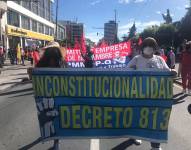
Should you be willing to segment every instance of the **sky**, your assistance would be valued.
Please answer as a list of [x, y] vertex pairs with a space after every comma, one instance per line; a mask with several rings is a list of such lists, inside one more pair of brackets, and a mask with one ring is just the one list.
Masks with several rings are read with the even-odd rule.
[[[99, 28], [103, 28], [105, 23], [110, 20], [114, 20], [114, 10], [117, 9], [117, 20], [119, 28], [118, 35], [120, 39], [124, 35], [128, 35], [129, 28], [133, 25], [134, 21], [136, 22], [137, 32], [141, 32], [145, 28], [149, 26], [155, 25], [159, 25], [164, 22], [161, 14], [164, 13], [164, 15], [169, 7], [173, 21], [177, 21], [181, 19], [185, 15], [186, 11], [185, 7], [189, 6], [189, 0], [58, 0], [59, 4], [58, 13], [58, 20], [66, 20], [77, 21], [84, 24], [85, 33], [86, 37], [91, 39], [92, 41], [96, 42], [103, 37], [104, 31], [103, 29], [95, 29], [95, 27]], [[55, 6], [56, 0], [55, 0], [54, 7], [55, 12]], [[98, 32], [98, 37], [97, 35]]]

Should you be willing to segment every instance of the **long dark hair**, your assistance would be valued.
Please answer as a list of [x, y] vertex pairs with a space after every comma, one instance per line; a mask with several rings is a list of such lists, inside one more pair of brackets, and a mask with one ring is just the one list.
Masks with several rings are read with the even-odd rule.
[[[48, 47], [50, 48], [46, 48], [42, 58], [40, 60], [36, 66], [37, 67], [49, 67], [60, 68], [62, 64], [62, 55], [60, 49], [56, 47]], [[54, 60], [54, 66], [53, 66], [50, 64], [52, 60], [53, 62]]]

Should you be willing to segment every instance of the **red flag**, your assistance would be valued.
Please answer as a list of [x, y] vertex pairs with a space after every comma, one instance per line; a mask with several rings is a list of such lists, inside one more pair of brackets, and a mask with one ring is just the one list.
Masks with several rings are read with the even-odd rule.
[[142, 39], [143, 38], [139, 37], [138, 45], [140, 46], [142, 43]]
[[40, 56], [38, 51], [34, 51], [33, 53], [33, 57], [35, 65], [37, 65], [37, 64], [39, 61], [40, 60]]
[[104, 39], [101, 43], [101, 47], [107, 47], [108, 45], [105, 41]]
[[75, 41], [74, 49], [80, 49], [80, 45], [78, 40], [76, 38]]
[[86, 52], [86, 44], [84, 35], [82, 35], [81, 40], [81, 50], [82, 54], [85, 54]]

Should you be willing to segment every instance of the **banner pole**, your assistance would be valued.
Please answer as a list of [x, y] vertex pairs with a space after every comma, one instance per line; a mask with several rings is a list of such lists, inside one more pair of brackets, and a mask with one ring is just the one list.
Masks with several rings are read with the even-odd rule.
[[59, 139], [55, 139], [57, 140], [54, 140], [54, 148], [52, 149], [56, 150], [59, 150]]

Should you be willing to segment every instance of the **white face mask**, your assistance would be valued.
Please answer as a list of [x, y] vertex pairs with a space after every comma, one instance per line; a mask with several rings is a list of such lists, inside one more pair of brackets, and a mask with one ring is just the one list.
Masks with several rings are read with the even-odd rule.
[[144, 54], [149, 56], [153, 54], [154, 54], [154, 49], [151, 47], [145, 47], [143, 50], [143, 52]]

